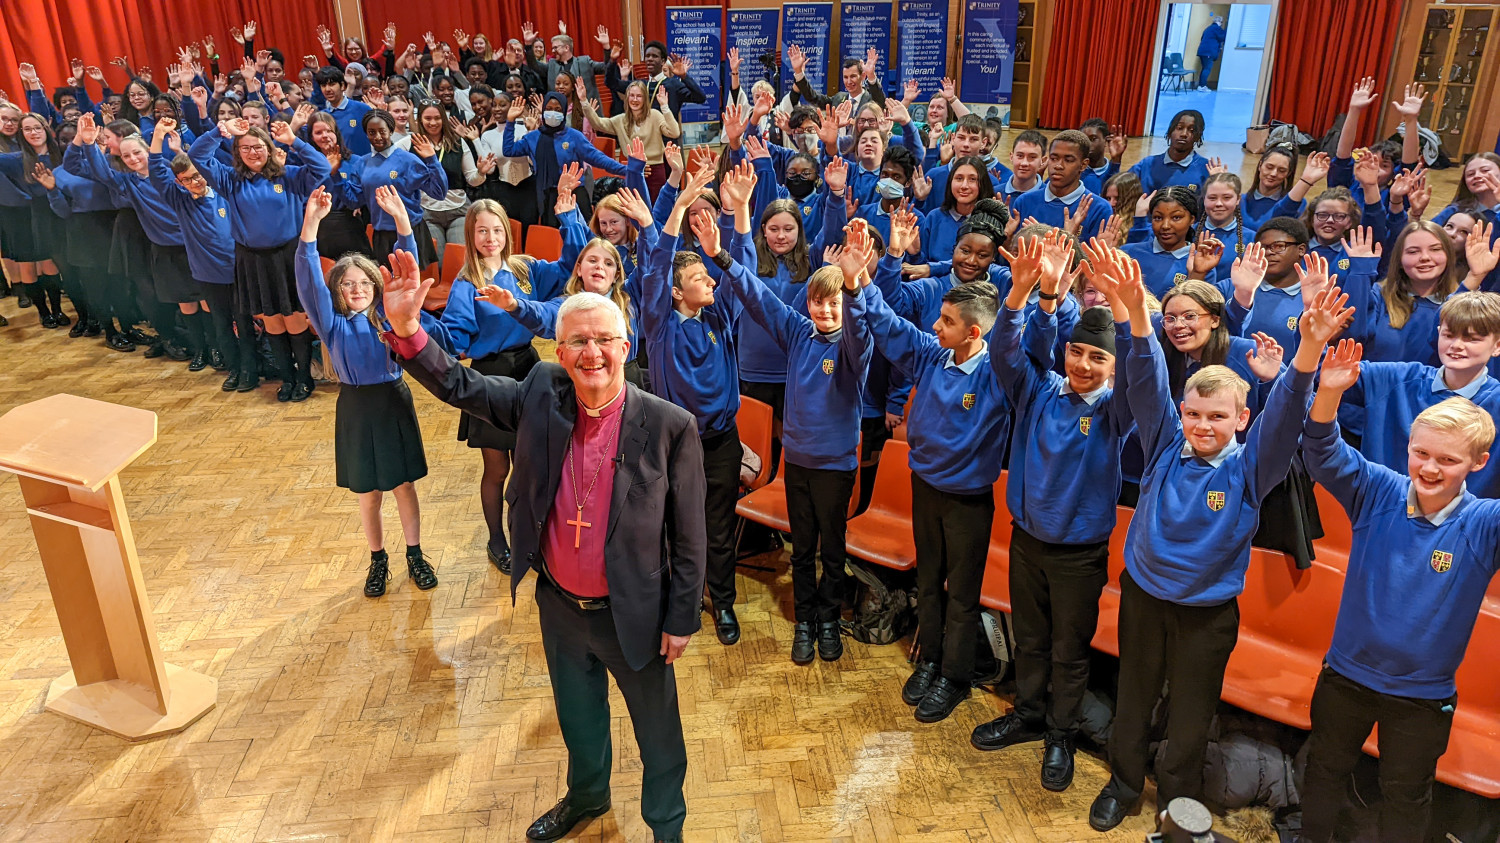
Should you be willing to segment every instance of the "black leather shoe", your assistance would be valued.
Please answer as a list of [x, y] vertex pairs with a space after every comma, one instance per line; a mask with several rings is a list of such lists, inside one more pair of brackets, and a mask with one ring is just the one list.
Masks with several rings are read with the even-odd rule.
[[1032, 742], [1043, 738], [1042, 730], [1029, 726], [1014, 709], [1009, 713], [976, 727], [971, 734], [971, 744], [977, 749], [984, 751], [992, 751], [1023, 743]]
[[192, 356], [187, 349], [173, 342], [167, 341], [162, 344], [165, 353], [168, 358], [177, 362], [185, 362], [190, 360]]
[[205, 354], [200, 351], [194, 355], [188, 364], [188, 370], [194, 372], [201, 371], [208, 366]]
[[572, 805], [566, 797], [535, 821], [526, 831], [527, 838], [536, 841], [552, 841], [566, 836], [579, 822], [600, 816], [608, 812], [611, 807], [609, 800], [596, 808], [583, 808]]
[[839, 659], [843, 653], [843, 645], [841, 640], [840, 625], [838, 621], [824, 622], [819, 623], [817, 646], [819, 657], [825, 661], [833, 661]]
[[935, 662], [921, 661], [903, 686], [901, 697], [908, 706], [917, 706], [925, 696], [938, 673], [939, 667]]
[[21, 285], [17, 303], [20, 308], [28, 308], [32, 306], [32, 301], [25, 289], [25, 285]]
[[59, 325], [56, 319], [51, 313], [40, 315], [40, 323], [42, 328], [47, 329], [55, 329], [59, 327]]
[[259, 384], [258, 376], [253, 369], [248, 371], [242, 371], [239, 376], [238, 383], [236, 391], [242, 393], [251, 392], [258, 388]]
[[110, 349], [118, 352], [129, 353], [136, 351], [138, 347], [122, 334], [114, 334], [106, 339], [105, 346]]
[[727, 646], [737, 643], [740, 639], [740, 629], [735, 612], [732, 608], [720, 609], [714, 613], [716, 635], [720, 643]]
[[289, 380], [284, 380], [279, 387], [276, 395], [278, 402], [289, 402], [296, 387], [295, 381]]
[[314, 389], [313, 384], [299, 381], [295, 385], [292, 392], [290, 400], [299, 403], [307, 400], [313, 393]]
[[487, 547], [487, 553], [489, 560], [502, 574], [509, 575], [512, 573], [512, 563], [510, 551], [508, 548], [497, 551], [492, 547]]
[[966, 683], [962, 684], [956, 683], [946, 677], [940, 676], [934, 680], [927, 693], [916, 707], [915, 717], [919, 722], [928, 723], [939, 722], [947, 718], [961, 701], [969, 697], [972, 688]]
[[1045, 740], [1045, 746], [1041, 772], [1041, 784], [1045, 789], [1055, 792], [1061, 792], [1070, 788], [1074, 775], [1074, 762], [1075, 748], [1072, 738], [1066, 735], [1048, 735]]
[[238, 388], [240, 376], [238, 372], [230, 372], [221, 385], [221, 391], [230, 392], [234, 391]]
[[387, 583], [390, 577], [388, 566], [388, 558], [383, 551], [379, 559], [372, 559], [367, 573], [367, 577], [364, 589], [364, 593], [367, 597], [376, 598], [383, 596], [386, 592]]
[[1095, 799], [1090, 808], [1088, 821], [1091, 828], [1097, 831], [1103, 832], [1111, 830], [1120, 825], [1130, 812], [1131, 806], [1123, 804], [1108, 784]]
[[94, 338], [100, 336], [103, 332], [102, 326], [98, 323], [91, 320], [86, 326], [83, 335], [89, 338]]
[[208, 356], [208, 362], [210, 367], [219, 372], [227, 371], [227, 366], [224, 361], [222, 354], [218, 349], [210, 349]]
[[55, 322], [58, 327], [65, 327], [71, 325], [73, 320], [65, 314], [61, 312], [56, 312], [53, 317]]
[[417, 552], [407, 554], [407, 562], [409, 577], [418, 588], [423, 591], [430, 590], [439, 583], [433, 569], [423, 554]]
[[81, 319], [74, 322], [72, 327], [67, 334], [71, 338], [78, 338], [84, 335], [88, 327], [87, 322]]
[[145, 359], [153, 359], [161, 357], [165, 355], [166, 351], [162, 343], [155, 341], [151, 341], [143, 355]]
[[146, 333], [138, 328], [131, 328], [126, 331], [126, 337], [133, 343], [137, 345], [153, 345], [157, 342], [156, 338], [151, 335]]
[[812, 624], [803, 622], [795, 624], [791, 655], [795, 664], [804, 665], [811, 663], [814, 657], [814, 648]]

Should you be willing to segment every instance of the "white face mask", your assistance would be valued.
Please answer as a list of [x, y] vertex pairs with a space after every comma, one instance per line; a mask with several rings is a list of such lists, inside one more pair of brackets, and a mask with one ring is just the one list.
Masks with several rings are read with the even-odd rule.
[[545, 123], [550, 127], [557, 127], [563, 124], [565, 116], [562, 112], [549, 110], [544, 112], [542, 116]]

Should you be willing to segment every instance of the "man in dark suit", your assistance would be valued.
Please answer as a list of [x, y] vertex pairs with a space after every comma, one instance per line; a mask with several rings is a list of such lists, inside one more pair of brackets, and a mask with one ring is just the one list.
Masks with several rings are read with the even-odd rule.
[[[628, 344], [625, 316], [611, 300], [588, 292], [571, 296], [558, 312], [558, 364], [537, 364], [524, 382], [482, 375], [462, 366], [428, 338], [419, 325], [420, 305], [433, 281], [420, 281], [414, 256], [396, 254], [397, 273], [385, 286], [384, 305], [392, 330], [385, 336], [409, 373], [438, 398], [518, 436], [508, 494], [512, 556], [512, 597], [528, 570], [537, 570], [536, 601], [557, 714], [569, 756], [568, 793], [526, 831], [529, 839], [543, 841], [561, 838], [580, 822], [610, 809], [611, 744], [607, 676], [613, 675], [627, 703], [643, 762], [642, 814], [658, 841], [679, 841], [686, 810], [682, 789], [687, 761], [672, 665], [699, 627], [706, 561], [703, 453], [692, 414], [624, 382]], [[504, 292], [487, 285], [480, 293], [497, 301]]]
[[[643, 51], [643, 61], [647, 74], [647, 102], [658, 111], [661, 107], [656, 100], [657, 88], [664, 86], [668, 94], [668, 108], [675, 119], [680, 120], [682, 106], [687, 103], [701, 104], [706, 102], [706, 95], [689, 73], [691, 62], [682, 56], [669, 60], [666, 47], [661, 41], [648, 41]], [[605, 71], [606, 84], [615, 94], [614, 102], [619, 108], [611, 113], [623, 113], [623, 103], [626, 91], [633, 78], [633, 67], [623, 53], [613, 56], [614, 60]]]

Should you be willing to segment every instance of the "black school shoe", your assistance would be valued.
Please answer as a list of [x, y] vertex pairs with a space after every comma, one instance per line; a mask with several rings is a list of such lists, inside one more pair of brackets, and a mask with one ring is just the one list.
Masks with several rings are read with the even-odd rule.
[[550, 841], [559, 839], [565, 836], [580, 822], [603, 815], [611, 809], [611, 802], [606, 800], [603, 805], [591, 808], [576, 806], [565, 796], [552, 808], [538, 818], [526, 831], [526, 837], [534, 841]]
[[418, 588], [423, 591], [430, 590], [439, 583], [433, 569], [419, 549], [407, 552], [407, 564], [409, 577]]
[[206, 355], [200, 351], [192, 356], [188, 364], [188, 371], [195, 372], [201, 371], [207, 367], [207, 362]]
[[71, 338], [78, 338], [83, 336], [88, 328], [88, 323], [81, 319], [74, 321], [72, 328], [69, 330], [68, 335]]
[[235, 388], [237, 392], [244, 393], [251, 392], [258, 388], [259, 384], [258, 376], [254, 369], [245, 369], [240, 372], [238, 380], [238, 384]]
[[222, 354], [219, 349], [210, 349], [208, 355], [208, 360], [209, 366], [218, 372], [226, 372], [228, 368], [224, 361]]
[[278, 389], [276, 397], [278, 402], [289, 402], [296, 387], [295, 381], [291, 380], [284, 380]]
[[487, 555], [490, 562], [497, 568], [499, 572], [505, 575], [510, 575], [512, 571], [512, 562], [509, 548], [503, 548], [498, 551], [492, 546], [487, 546]]
[[926, 695], [939, 670], [937, 663], [929, 661], [924, 661], [919, 663], [903, 687], [901, 696], [903, 701], [910, 706], [917, 706]]
[[820, 658], [825, 661], [833, 661], [839, 659], [843, 653], [843, 645], [841, 640], [840, 625], [838, 621], [831, 622], [820, 622], [818, 632], [817, 649]]
[[1067, 790], [1073, 781], [1075, 748], [1072, 738], [1065, 734], [1054, 735], [1050, 734], [1045, 738], [1045, 746], [1040, 778], [1043, 788], [1053, 792], [1061, 792]]
[[1015, 710], [975, 728], [971, 735], [971, 745], [982, 751], [992, 751], [1006, 748], [1010, 746], [1042, 739], [1044, 735], [1043, 731], [1027, 724]]
[[1091, 805], [1088, 820], [1090, 827], [1096, 831], [1103, 832], [1111, 830], [1120, 825], [1131, 812], [1133, 805], [1124, 804], [1115, 793], [1112, 782], [1107, 784]]
[[792, 661], [799, 665], [809, 664], [813, 661], [814, 655], [813, 624], [807, 622], [799, 622], [794, 625], [794, 634], [791, 652]]
[[113, 334], [106, 338], [105, 342], [105, 346], [111, 350], [124, 353], [131, 353], [137, 350], [136, 345], [129, 340], [124, 334]]
[[31, 307], [33, 303], [25, 288], [30, 285], [19, 285], [20, 292], [18, 294], [18, 306], [22, 308], [27, 308]]
[[312, 384], [307, 382], [299, 381], [294, 384], [290, 398], [291, 401], [299, 403], [307, 400], [313, 394], [314, 388]]
[[238, 372], [231, 371], [221, 385], [221, 390], [225, 392], [231, 392], [236, 390], [239, 386], [240, 376]]
[[56, 311], [53, 317], [54, 321], [58, 327], [65, 327], [72, 324], [73, 320], [61, 311], [59, 306], [57, 313]]
[[163, 341], [161, 344], [165, 355], [171, 360], [177, 362], [186, 362], [191, 360], [192, 355], [186, 348], [171, 341]]
[[365, 597], [378, 598], [385, 594], [390, 575], [388, 567], [388, 556], [384, 550], [372, 555], [364, 590]]
[[942, 721], [952, 714], [958, 703], [970, 696], [971, 688], [967, 683], [962, 684], [956, 683], [946, 677], [939, 676], [932, 684], [917, 707], [914, 715], [916, 720], [923, 723], [934, 723]]
[[86, 326], [83, 332], [83, 336], [90, 338], [99, 337], [103, 332], [102, 326], [98, 322], [91, 319]]

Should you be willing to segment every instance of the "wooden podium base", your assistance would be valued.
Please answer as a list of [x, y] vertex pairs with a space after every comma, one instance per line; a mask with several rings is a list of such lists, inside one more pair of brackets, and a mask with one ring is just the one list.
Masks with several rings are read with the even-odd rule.
[[156, 708], [155, 696], [151, 690], [123, 680], [102, 681], [83, 686], [77, 685], [73, 671], [68, 672], [51, 683], [45, 707], [49, 710], [130, 741], [147, 739], [181, 731], [203, 716], [216, 704], [217, 679], [166, 662], [164, 666], [169, 693], [168, 711], [164, 716]]

